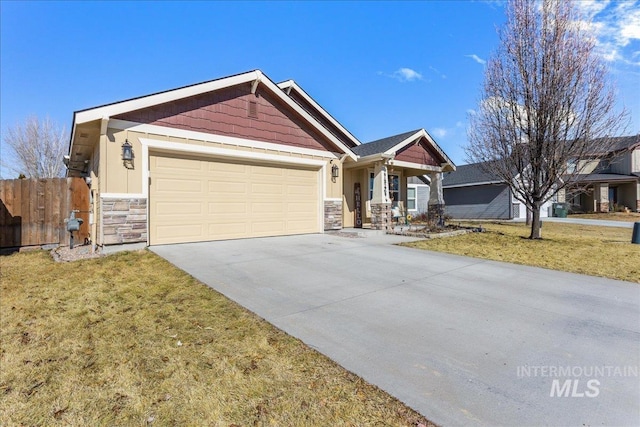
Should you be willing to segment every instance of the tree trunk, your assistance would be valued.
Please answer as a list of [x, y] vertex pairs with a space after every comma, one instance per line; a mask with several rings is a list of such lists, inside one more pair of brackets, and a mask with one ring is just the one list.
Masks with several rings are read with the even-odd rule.
[[531, 212], [533, 212], [527, 206], [526, 208], [526, 225], [531, 225], [532, 223], [532, 216]]
[[540, 205], [536, 203], [532, 210], [531, 235], [530, 233], [529, 239], [541, 239], [541, 230], [540, 209]]

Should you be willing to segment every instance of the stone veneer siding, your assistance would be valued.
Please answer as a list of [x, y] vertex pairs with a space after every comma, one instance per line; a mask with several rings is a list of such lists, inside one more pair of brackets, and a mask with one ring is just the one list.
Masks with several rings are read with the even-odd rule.
[[639, 212], [640, 212], [640, 200], [636, 200], [636, 211]]
[[147, 199], [143, 198], [104, 198], [102, 201], [102, 219], [101, 223], [103, 240], [103, 245], [147, 242]]
[[324, 230], [338, 230], [342, 229], [342, 201], [324, 201]]
[[392, 224], [391, 203], [371, 203], [371, 228], [373, 229], [389, 231], [392, 229]]
[[597, 212], [609, 212], [609, 203], [608, 201], [604, 201], [602, 202], [597, 202], [596, 204]]

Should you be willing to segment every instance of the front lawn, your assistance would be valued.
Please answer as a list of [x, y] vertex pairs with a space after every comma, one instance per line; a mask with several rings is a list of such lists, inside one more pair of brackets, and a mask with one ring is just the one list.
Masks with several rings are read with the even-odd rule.
[[222, 296], [147, 250], [70, 263], [54, 263], [46, 252], [23, 253], [0, 257], [0, 425], [143, 425], [286, 426], [309, 425], [430, 425], [425, 419], [393, 398]]
[[542, 240], [530, 240], [525, 238], [530, 234], [530, 227], [522, 223], [500, 223], [496, 222], [468, 223], [463, 225], [481, 226], [487, 230], [483, 233], [471, 233], [460, 236], [438, 239], [426, 240], [404, 244], [411, 247], [487, 259], [541, 267], [558, 270], [612, 278], [640, 283], [640, 245], [630, 244], [633, 229], [568, 224], [543, 221]]

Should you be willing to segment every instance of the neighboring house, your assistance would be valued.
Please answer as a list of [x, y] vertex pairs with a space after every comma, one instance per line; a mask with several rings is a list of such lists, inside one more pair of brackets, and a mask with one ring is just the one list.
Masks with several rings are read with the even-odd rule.
[[[456, 171], [450, 172], [444, 174], [442, 183], [446, 214], [455, 219], [507, 219], [526, 218], [527, 212], [525, 205], [516, 199], [508, 185], [504, 184], [498, 176], [484, 171], [480, 163], [457, 166]], [[548, 217], [553, 202], [548, 201], [541, 208], [541, 217]]]
[[417, 199], [408, 182], [412, 177], [430, 175], [432, 205], [441, 206], [442, 202], [437, 196], [442, 172], [455, 170], [455, 166], [426, 131], [421, 129], [363, 144], [291, 80], [277, 84], [257, 70], [241, 74], [75, 112], [67, 162], [69, 176], [84, 176], [91, 189], [91, 240], [94, 245], [140, 243], [148, 245], [322, 232], [361, 225], [387, 230], [391, 223], [390, 212], [394, 204], [409, 205], [422, 202], [416, 187]]
[[426, 214], [428, 210], [430, 195], [430, 179], [426, 174], [421, 176], [412, 176], [407, 178], [407, 213], [414, 215], [419, 214]]
[[614, 138], [614, 147], [603, 160], [584, 158], [573, 167], [579, 167], [584, 174], [579, 176], [577, 181], [566, 189], [566, 197], [572, 211], [577, 212], [606, 212], [625, 207], [640, 212], [640, 135]]

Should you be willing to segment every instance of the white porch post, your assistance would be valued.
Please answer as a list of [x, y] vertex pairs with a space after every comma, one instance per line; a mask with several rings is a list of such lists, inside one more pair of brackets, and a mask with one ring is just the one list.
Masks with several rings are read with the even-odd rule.
[[609, 212], [609, 198], [608, 200], [609, 192], [609, 187], [608, 183], [600, 183], [594, 185], [594, 192], [595, 212]]
[[430, 194], [428, 210], [428, 214], [429, 220], [434, 222], [439, 227], [444, 227], [444, 202], [442, 186], [442, 172], [434, 172], [430, 174], [431, 181], [430, 188]]
[[373, 192], [371, 202], [371, 225], [373, 229], [388, 230], [391, 226], [391, 202], [389, 196], [387, 166], [381, 162], [377, 162], [374, 166], [374, 175]]

